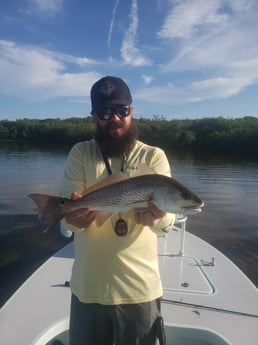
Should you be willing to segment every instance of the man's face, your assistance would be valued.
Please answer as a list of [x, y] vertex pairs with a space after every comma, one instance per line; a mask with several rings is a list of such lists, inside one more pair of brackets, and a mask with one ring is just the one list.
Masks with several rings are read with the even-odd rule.
[[131, 105], [127, 116], [123, 117], [119, 116], [115, 111], [118, 105], [114, 105], [112, 111], [112, 116], [107, 120], [100, 119], [98, 115], [95, 113], [92, 114], [96, 122], [96, 131], [95, 138], [104, 153], [109, 156], [120, 156], [129, 153], [133, 146], [138, 135], [138, 131], [134, 121], [132, 117], [133, 109]]
[[113, 112], [113, 116], [108, 120], [103, 120], [99, 118], [97, 113], [93, 113], [93, 116], [96, 122], [98, 127], [100, 128], [102, 132], [106, 134], [107, 138], [109, 137], [114, 139], [119, 138], [126, 134], [129, 129], [130, 129], [132, 121], [133, 106], [130, 106], [130, 111], [128, 116], [124, 117], [119, 116], [116, 112], [115, 110], [117, 109], [118, 105], [113, 105], [109, 107], [111, 108]]

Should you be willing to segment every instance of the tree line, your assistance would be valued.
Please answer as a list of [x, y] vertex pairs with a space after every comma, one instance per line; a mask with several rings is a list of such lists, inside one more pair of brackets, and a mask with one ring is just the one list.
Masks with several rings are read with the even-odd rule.
[[[152, 119], [144, 119], [146, 118], [135, 119], [139, 130], [139, 139], [144, 141], [149, 144], [159, 146], [165, 149], [178, 149], [208, 151], [245, 154], [257, 154], [258, 150], [258, 118], [248, 116], [240, 118], [228, 119], [221, 117], [212, 118], [192, 119], [178, 120], [180, 119], [167, 120], [163, 117], [156, 116]], [[68, 144], [91, 139], [94, 135], [95, 129], [95, 125], [91, 117], [85, 118], [53, 119], [22, 119], [13, 121], [5, 120], [0, 120], [0, 140], [26, 141], [31, 143]]]

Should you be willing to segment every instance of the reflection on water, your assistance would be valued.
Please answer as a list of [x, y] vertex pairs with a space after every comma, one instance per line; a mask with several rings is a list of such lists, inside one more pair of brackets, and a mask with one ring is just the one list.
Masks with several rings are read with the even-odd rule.
[[0, 178], [1, 184], [0, 207], [0, 214], [31, 214], [32, 207], [34, 207], [33, 203], [27, 196], [29, 193], [36, 192], [48, 194], [58, 194], [68, 149], [58, 150], [54, 150], [42, 148], [32, 148], [28, 145], [4, 144], [0, 142]]
[[[258, 161], [236, 158], [207, 156], [188, 154], [181, 154], [172, 151], [169, 156], [174, 177], [182, 182], [202, 198], [205, 202], [205, 206], [201, 214], [188, 217], [187, 227], [189, 231], [196, 234], [211, 243], [218, 248], [237, 264], [253, 281], [258, 287], [258, 269], [257, 265], [258, 251]], [[28, 145], [24, 146], [13, 144], [4, 144], [0, 142], [0, 179], [1, 183], [0, 206], [0, 216], [25, 215], [36, 214], [34, 203], [26, 196], [31, 192], [58, 194], [66, 158], [69, 148], [56, 149], [42, 148], [32, 148]], [[10, 230], [1, 226], [0, 235]]]

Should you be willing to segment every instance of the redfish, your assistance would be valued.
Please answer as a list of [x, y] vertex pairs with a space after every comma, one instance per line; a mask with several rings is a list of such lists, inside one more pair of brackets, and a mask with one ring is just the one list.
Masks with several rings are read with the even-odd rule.
[[142, 207], [146, 207], [149, 201], [153, 202], [160, 210], [171, 213], [189, 215], [201, 212], [204, 202], [195, 194], [182, 184], [173, 178], [157, 174], [151, 174], [129, 177], [122, 173], [118, 173], [111, 176], [99, 183], [87, 189], [81, 198], [76, 200], [60, 197], [41, 194], [30, 194], [29, 197], [34, 200], [38, 208], [40, 221], [45, 231], [47, 231], [55, 225], [70, 212], [82, 208], [87, 208], [93, 211], [99, 211], [106, 214], [111, 214], [128, 211], [135, 208]]

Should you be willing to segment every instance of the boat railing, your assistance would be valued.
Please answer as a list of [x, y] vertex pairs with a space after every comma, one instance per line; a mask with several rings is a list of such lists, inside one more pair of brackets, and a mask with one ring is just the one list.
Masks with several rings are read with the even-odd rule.
[[186, 229], [186, 225], [187, 217], [184, 215], [177, 215], [175, 221], [175, 222], [172, 226], [172, 231], [179, 231], [180, 233], [179, 251], [176, 253], [166, 253], [167, 242], [167, 238], [168, 234], [166, 234], [163, 236], [162, 237], [164, 242], [163, 243], [163, 252], [158, 255], [161, 256], [175, 256], [180, 257], [184, 256], [185, 235]]
[[184, 251], [185, 237], [186, 225], [187, 217], [184, 215], [177, 215], [175, 222], [175, 223], [173, 226], [173, 230], [178, 231], [180, 231], [180, 236], [181, 234], [180, 240], [180, 244], [179, 249], [178, 256], [182, 256], [184, 255]]

